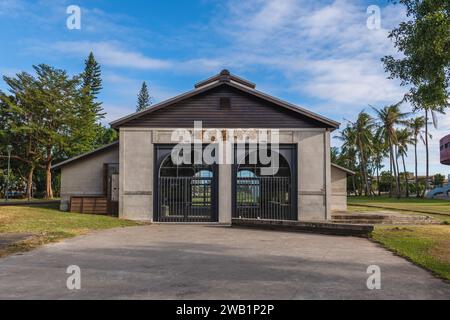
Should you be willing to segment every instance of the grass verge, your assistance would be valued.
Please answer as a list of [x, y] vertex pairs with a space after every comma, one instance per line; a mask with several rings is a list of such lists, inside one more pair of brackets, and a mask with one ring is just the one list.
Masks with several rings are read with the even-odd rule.
[[380, 197], [348, 197], [348, 204], [352, 206], [368, 207], [386, 209], [424, 213], [447, 215], [450, 215], [450, 201], [446, 200], [429, 199], [407, 198], [401, 198], [399, 199], [382, 196]]
[[41, 245], [88, 233], [89, 231], [140, 225], [138, 223], [105, 216], [92, 215], [60, 212], [55, 205], [43, 207], [34, 207], [16, 206], [0, 207], [0, 233], [15, 233], [32, 234], [32, 236], [25, 240], [5, 247], [0, 247], [0, 257], [10, 254], [30, 250]]
[[445, 279], [450, 280], [450, 226], [446, 225], [426, 225], [422, 226], [377, 226], [372, 234], [372, 238], [388, 249], [408, 259], [416, 264], [425, 268]]
[[437, 200], [410, 198], [406, 199], [402, 198], [400, 199], [384, 197], [348, 197], [348, 212], [368, 212], [384, 210], [388, 210], [398, 213], [416, 215], [427, 215], [443, 223], [440, 225], [416, 225], [400, 226], [376, 225], [371, 238], [376, 241], [389, 250], [397, 254], [406, 258], [414, 263], [431, 271], [435, 274], [445, 279], [450, 280], [450, 202], [445, 200]]

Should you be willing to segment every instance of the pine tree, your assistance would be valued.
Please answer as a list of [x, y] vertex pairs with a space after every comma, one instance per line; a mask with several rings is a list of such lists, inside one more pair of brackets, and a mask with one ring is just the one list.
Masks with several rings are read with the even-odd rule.
[[100, 66], [95, 59], [94, 55], [91, 51], [85, 62], [85, 66], [84, 70], [80, 76], [81, 80], [81, 93], [80, 97], [81, 101], [78, 108], [79, 125], [74, 129], [73, 138], [79, 149], [72, 149], [73, 154], [67, 154], [67, 156], [73, 156], [77, 154], [89, 151], [95, 148], [98, 124], [99, 120], [103, 118], [105, 113], [103, 112], [102, 103], [97, 100], [99, 94], [102, 88], [101, 70]]
[[87, 89], [89, 95], [96, 99], [98, 95], [102, 88], [101, 71], [100, 66], [95, 59], [93, 52], [90, 52], [89, 56], [85, 61], [85, 67], [84, 71], [82, 75], [83, 83], [83, 87]]
[[138, 100], [136, 110], [136, 112], [139, 112], [144, 110], [148, 108], [151, 104], [151, 99], [149, 94], [147, 85], [145, 81], [144, 81], [138, 95]]

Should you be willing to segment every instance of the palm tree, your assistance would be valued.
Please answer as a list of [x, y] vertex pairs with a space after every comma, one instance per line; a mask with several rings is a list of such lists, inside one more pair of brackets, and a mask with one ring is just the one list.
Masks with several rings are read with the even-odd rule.
[[363, 111], [361, 111], [358, 115], [357, 121], [354, 124], [356, 141], [355, 142], [358, 150], [361, 174], [362, 178], [364, 182], [364, 192], [366, 196], [370, 194], [370, 190], [368, 178], [367, 162], [369, 157], [372, 150], [373, 132], [375, 125], [373, 118], [370, 115]]
[[[397, 144], [397, 135], [396, 126], [406, 123], [405, 119], [408, 115], [408, 113], [401, 113], [399, 107], [400, 103], [397, 104], [386, 106], [380, 110], [373, 108], [377, 116], [378, 120], [377, 126], [378, 124], [377, 136], [385, 142], [387, 148], [389, 149], [390, 159], [391, 175], [393, 168], [394, 177], [397, 181], [396, 192], [397, 190], [397, 197], [400, 197], [400, 186], [398, 173], [396, 161], [396, 152], [395, 147]], [[391, 177], [390, 197], [392, 195], [392, 190], [393, 182]]]
[[[344, 162], [346, 167], [351, 168], [355, 168], [357, 149], [355, 143], [355, 131], [353, 127], [348, 124], [346, 128], [341, 131], [339, 136], [336, 136], [337, 139], [343, 142], [341, 148], [341, 157]], [[353, 174], [352, 179], [353, 189], [356, 196], [357, 190], [355, 181], [355, 177]]]
[[377, 135], [375, 135], [373, 139], [372, 146], [372, 162], [374, 167], [376, 171], [378, 190], [378, 194], [379, 196], [381, 195], [380, 186], [380, 171], [383, 167], [382, 163], [385, 157], [386, 159], [388, 152], [388, 151], [384, 142], [382, 138]]
[[430, 189], [429, 188], [429, 138], [433, 138], [432, 137], [429, 133], [429, 127], [428, 129], [429, 121], [429, 115], [431, 112], [432, 120], [433, 124], [436, 129], [437, 127], [437, 113], [445, 114], [445, 109], [448, 105], [444, 106], [423, 106], [418, 109], [423, 109], [425, 112], [425, 117], [424, 121], [425, 133], [424, 141], [426, 150], [426, 173], [425, 192]]
[[349, 125], [344, 130], [340, 138], [344, 143], [342, 148], [350, 148], [356, 149], [359, 160], [359, 166], [361, 181], [365, 195], [368, 196], [370, 192], [367, 163], [370, 156], [373, 137], [373, 129], [375, 125], [373, 118], [368, 113], [361, 111], [358, 115], [356, 122], [349, 121]]
[[412, 144], [414, 145], [415, 163], [415, 177], [416, 195], [419, 199], [420, 196], [418, 176], [418, 166], [417, 151], [417, 147], [419, 140], [420, 139], [425, 145], [425, 131], [423, 130], [425, 126], [425, 119], [422, 115], [421, 117], [417, 117], [410, 120], [409, 123], [409, 128], [411, 129], [412, 139]]
[[406, 169], [405, 160], [405, 155], [407, 158], [408, 146], [409, 144], [413, 144], [414, 142], [412, 137], [411, 139], [411, 132], [409, 128], [402, 128], [404, 129], [397, 130], [397, 140], [398, 156], [401, 156], [403, 165], [403, 169], [405, 178], [405, 191], [407, 199], [409, 196], [409, 187], [408, 174]]

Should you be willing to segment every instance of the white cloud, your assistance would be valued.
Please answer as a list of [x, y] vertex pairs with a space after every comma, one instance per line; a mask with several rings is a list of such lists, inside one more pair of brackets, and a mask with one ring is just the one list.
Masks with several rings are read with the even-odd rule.
[[304, 86], [299, 87], [300, 90], [314, 96], [344, 105], [354, 106], [362, 108], [370, 104], [377, 104], [381, 102], [397, 102], [401, 100], [403, 96], [403, 89], [394, 81], [387, 80], [379, 63], [368, 60], [358, 61], [351, 59], [331, 59], [329, 60], [310, 61], [307, 67], [308, 73], [312, 76], [312, 80]]
[[148, 57], [139, 52], [126, 49], [117, 43], [109, 42], [70, 41], [58, 42], [51, 46], [53, 49], [66, 54], [82, 55], [86, 56], [90, 51], [94, 52], [97, 60], [102, 64], [114, 67], [121, 67], [137, 69], [152, 70], [166, 69], [171, 67], [172, 63], [166, 60]]
[[[242, 1], [231, 1], [229, 5], [230, 17], [222, 27], [222, 32], [230, 37], [232, 43], [231, 54], [234, 58], [234, 65], [260, 65], [282, 72], [288, 80], [293, 90], [300, 90], [305, 95], [331, 103], [341, 104], [347, 107], [359, 108], [368, 104], [381, 104], [397, 102], [402, 96], [404, 91], [395, 81], [387, 80], [380, 58], [395, 52], [391, 43], [387, 38], [388, 29], [370, 31], [366, 25], [367, 15], [365, 6], [356, 2], [338, 0], [325, 4], [302, 0], [298, 1], [284, 0], [255, 0], [247, 2], [242, 9]], [[395, 25], [403, 15], [399, 6], [390, 5], [382, 10], [382, 25]]]

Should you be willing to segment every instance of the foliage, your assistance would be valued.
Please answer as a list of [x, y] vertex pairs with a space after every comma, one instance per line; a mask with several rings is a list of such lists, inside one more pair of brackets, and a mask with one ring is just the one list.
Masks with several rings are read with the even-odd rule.
[[429, 170], [429, 150], [428, 121], [430, 110], [433, 117], [433, 123], [437, 119], [435, 112], [444, 113], [450, 102], [450, 93], [448, 89], [450, 84], [450, 2], [446, 0], [398, 0], [405, 6], [408, 19], [390, 32], [389, 38], [393, 40], [398, 51], [402, 53], [401, 58], [396, 59], [392, 56], [387, 56], [382, 59], [386, 70], [392, 79], [397, 78], [401, 80], [401, 85], [410, 87], [409, 91], [404, 98], [413, 105], [414, 110], [425, 110], [425, 135], [426, 157], [426, 180], [428, 184]]
[[151, 104], [151, 98], [149, 94], [148, 87], [146, 83], [147, 82], [143, 82], [142, 86], [138, 95], [138, 99], [136, 108], [136, 112], [139, 112], [144, 110], [148, 108]]
[[[14, 147], [11, 155], [13, 172], [27, 182], [27, 193], [30, 197], [35, 186], [40, 191], [44, 182], [47, 197], [51, 198], [53, 194], [52, 183], [59, 181], [52, 176], [51, 167], [53, 162], [62, 160], [84, 152], [90, 151], [104, 144], [117, 140], [117, 134], [114, 130], [105, 128], [98, 122], [103, 116], [101, 103], [97, 101], [97, 96], [102, 88], [101, 73], [100, 67], [91, 53], [85, 63], [85, 68], [81, 75], [69, 76], [67, 72], [44, 64], [33, 66], [34, 74], [22, 72], [13, 77], [3, 77], [8, 89], [7, 93], [0, 91], [0, 161], [3, 168], [5, 164], [6, 152], [4, 146], [10, 144]], [[41, 179], [41, 175], [45, 175], [45, 179]]]
[[441, 174], [436, 174], [435, 176], [434, 174], [433, 181], [434, 187], [442, 187], [445, 181], [445, 177]]
[[443, 108], [448, 107], [450, 99], [450, 94], [448, 90], [450, 83], [450, 3], [446, 0], [399, 0], [405, 7], [409, 20], [402, 23], [390, 32], [389, 38], [393, 40], [396, 47], [403, 55], [399, 60], [391, 56], [386, 56], [382, 60], [391, 78], [399, 78], [402, 84], [412, 87], [406, 97], [418, 109], [426, 108], [430, 110], [437, 109], [443, 111]]

